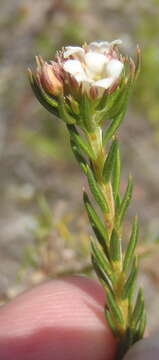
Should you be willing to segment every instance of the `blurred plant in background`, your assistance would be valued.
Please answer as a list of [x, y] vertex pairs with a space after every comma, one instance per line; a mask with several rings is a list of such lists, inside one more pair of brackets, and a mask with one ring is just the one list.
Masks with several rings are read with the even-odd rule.
[[159, 0], [152, 2], [153, 6], [146, 9], [143, 8], [141, 13], [142, 17], [136, 29], [136, 37], [142, 45], [142, 52], [143, 62], [142, 69], [139, 81], [137, 85], [137, 91], [136, 95], [134, 99], [137, 106], [141, 112], [145, 114], [145, 119], [149, 119], [154, 129], [155, 138], [159, 141], [159, 90], [159, 78], [157, 75], [159, 67], [159, 45], [158, 41], [159, 25], [158, 19], [159, 7]]
[[[82, 224], [77, 224], [76, 220], [74, 215], [68, 212], [58, 219], [54, 216], [53, 212], [44, 196], [39, 196], [38, 201], [40, 214], [37, 218], [36, 225], [33, 231], [33, 235], [34, 241], [32, 245], [26, 247], [22, 260], [21, 267], [18, 273], [18, 277], [19, 281], [23, 281], [24, 277], [28, 277], [28, 272], [30, 275], [30, 283], [37, 283], [46, 278], [64, 276], [80, 272], [85, 273], [90, 273], [92, 269], [89, 257], [89, 236], [82, 228]], [[70, 231], [74, 222], [74, 232]], [[30, 268], [33, 270], [30, 274]]]

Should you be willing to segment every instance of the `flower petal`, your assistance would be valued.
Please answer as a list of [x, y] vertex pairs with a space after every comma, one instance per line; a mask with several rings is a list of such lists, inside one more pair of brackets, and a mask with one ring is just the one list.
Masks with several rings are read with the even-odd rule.
[[84, 73], [79, 73], [75, 75], [74, 74], [75, 79], [79, 82], [86, 82], [84, 81], [89, 82], [89, 80], [85, 73], [83, 72]]
[[80, 47], [79, 47], [67, 46], [69, 47], [65, 47], [64, 54], [63, 52], [64, 58], [68, 58], [70, 56], [74, 54], [77, 54], [84, 55], [84, 49]]
[[104, 68], [104, 66], [108, 61], [107, 57], [102, 54], [95, 52], [91, 51], [87, 53], [86, 52], [85, 59], [86, 65], [89, 71], [95, 76], [99, 74], [99, 75], [103, 72]]
[[100, 80], [96, 81], [95, 81], [93, 85], [99, 87], [101, 87], [107, 89], [111, 86], [112, 86], [113, 82], [114, 82], [114, 78], [112, 77], [107, 77], [109, 78], [104, 78]]
[[124, 66], [122, 62], [116, 59], [111, 59], [113, 60], [110, 60], [106, 67], [106, 70], [109, 77], [114, 77], [112, 78], [117, 79], [120, 75], [123, 69], [123, 65]]
[[67, 72], [71, 74], [73, 76], [74, 76], [77, 81], [80, 82], [87, 80], [87, 77], [81, 64], [79, 60], [74, 60], [70, 59], [72, 60], [67, 60], [63, 65], [63, 69]]
[[75, 74], [83, 72], [83, 69], [81, 64], [79, 60], [78, 60], [70, 59], [72, 60], [67, 60], [63, 65], [63, 67], [65, 71], [71, 73], [69, 74], [75, 75]]

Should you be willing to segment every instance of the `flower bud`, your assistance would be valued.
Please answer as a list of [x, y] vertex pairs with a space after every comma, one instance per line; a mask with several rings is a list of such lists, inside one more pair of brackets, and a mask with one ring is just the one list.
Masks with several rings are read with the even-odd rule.
[[53, 65], [49, 64], [45, 62], [41, 67], [40, 72], [40, 81], [43, 88], [50, 94], [54, 96], [57, 96], [63, 93], [63, 82], [57, 72], [57, 76], [56, 77], [56, 72]]

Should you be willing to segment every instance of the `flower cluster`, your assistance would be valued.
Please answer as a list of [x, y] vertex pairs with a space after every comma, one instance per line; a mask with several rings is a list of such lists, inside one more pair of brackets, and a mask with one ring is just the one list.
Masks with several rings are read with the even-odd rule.
[[[93, 42], [89, 44], [85, 44], [81, 47], [75, 46], [69, 46], [64, 48], [56, 54], [54, 61], [45, 62], [40, 56], [36, 58], [37, 62], [37, 70], [35, 75], [29, 70], [31, 85], [39, 101], [49, 110], [69, 124], [77, 122], [82, 126], [83, 119], [83, 115], [88, 109], [94, 108], [97, 110], [95, 122], [102, 121], [101, 111], [110, 107], [108, 103], [109, 99], [115, 110], [115, 103], [119, 105], [119, 98], [123, 105], [122, 98], [130, 84], [135, 76], [135, 64], [129, 59], [124, 58], [119, 51], [118, 47], [121, 43], [121, 40], [116, 40], [109, 43], [105, 41], [97, 42]], [[112, 104], [112, 94], [116, 93], [120, 96], [116, 96], [117, 99]], [[128, 63], [129, 69], [128, 74], [125, 70]], [[111, 111], [108, 116], [112, 117]], [[90, 115], [86, 114], [87, 118]]]
[[118, 81], [120, 76], [123, 69], [123, 62], [118, 59], [117, 53], [115, 50], [115, 46], [121, 43], [119, 39], [111, 43], [105, 42], [93, 42], [83, 47], [74, 47], [70, 46], [65, 48], [61, 53], [59, 57], [59, 62], [64, 72], [65, 78], [69, 75], [77, 82], [77, 86], [81, 86], [83, 92], [85, 91], [89, 94], [96, 94], [96, 97], [103, 94], [104, 90], [108, 89], [114, 85]]

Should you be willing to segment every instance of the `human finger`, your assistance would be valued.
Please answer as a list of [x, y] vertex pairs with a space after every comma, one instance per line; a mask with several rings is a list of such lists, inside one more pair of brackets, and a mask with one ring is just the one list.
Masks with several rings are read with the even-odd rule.
[[113, 360], [115, 356], [116, 346], [115, 340], [110, 329], [105, 320], [103, 309], [105, 298], [104, 292], [101, 286], [94, 280], [81, 276], [76, 277], [69, 277], [64, 279], [54, 280], [39, 286], [21, 295], [14, 300], [3, 307], [0, 312], [0, 359], [7, 360], [53, 360]]

